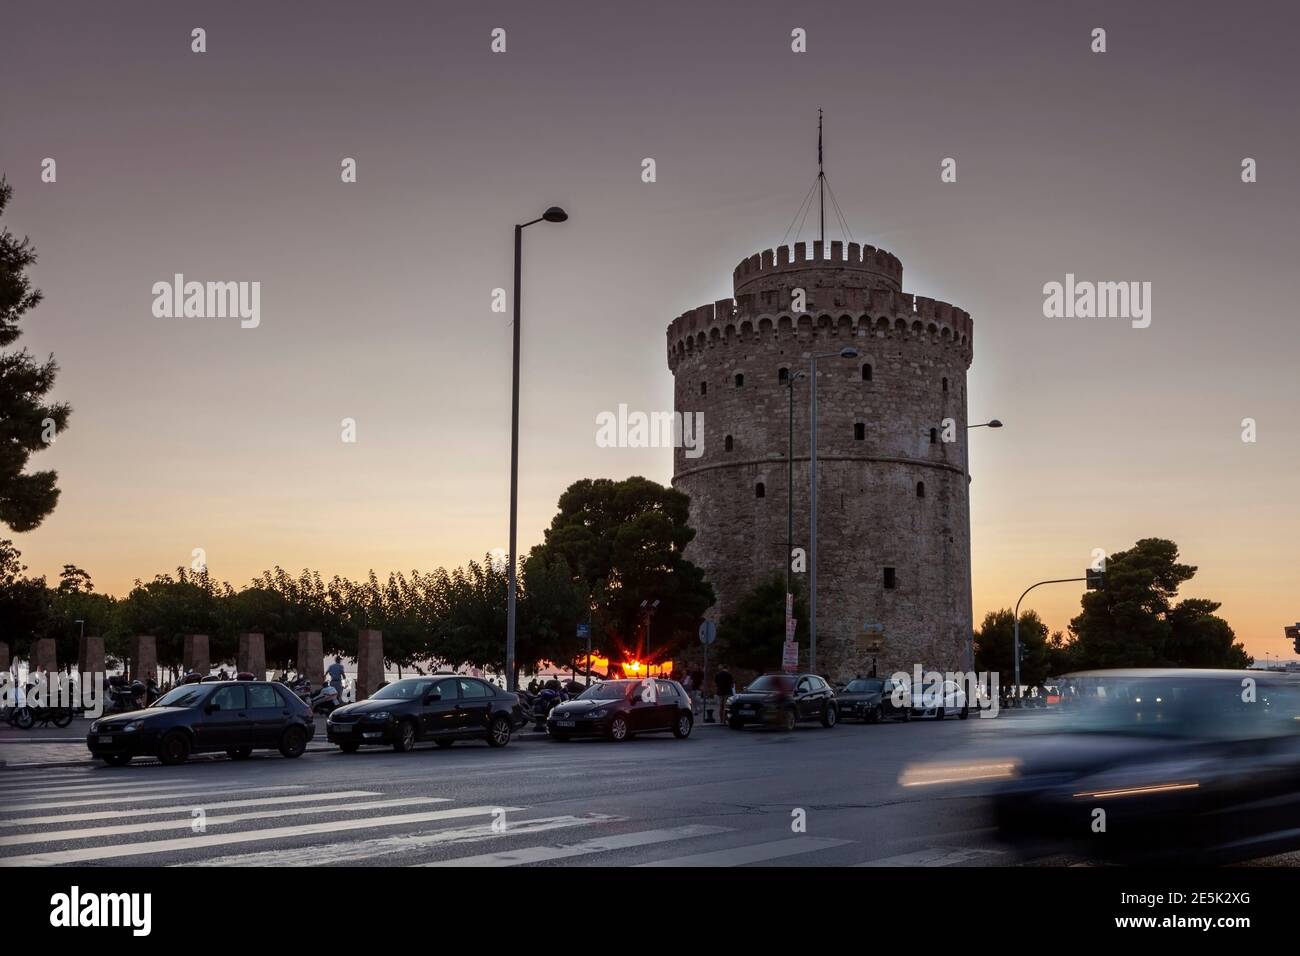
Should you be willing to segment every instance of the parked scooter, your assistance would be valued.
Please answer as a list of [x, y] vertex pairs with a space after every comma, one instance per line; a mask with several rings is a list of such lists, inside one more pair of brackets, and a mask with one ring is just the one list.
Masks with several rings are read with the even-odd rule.
[[339, 692], [333, 685], [326, 683], [315, 694], [311, 696], [308, 702], [314, 713], [328, 715], [341, 704]]

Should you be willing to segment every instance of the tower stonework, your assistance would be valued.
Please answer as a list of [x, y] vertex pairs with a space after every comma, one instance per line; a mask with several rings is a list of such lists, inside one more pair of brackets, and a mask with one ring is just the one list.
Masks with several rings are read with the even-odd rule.
[[[811, 355], [834, 354], [817, 362], [818, 464], [817, 668], [837, 682], [867, 672], [873, 666], [864, 624], [884, 624], [884, 645], [875, 658], [879, 674], [921, 665], [928, 669], [963, 670], [971, 620], [965, 375], [972, 361], [972, 322], [967, 312], [946, 303], [902, 292], [902, 264], [893, 254], [866, 245], [816, 242], [764, 251], [742, 261], [733, 273], [734, 297], [688, 311], [673, 321], [667, 329], [668, 364], [675, 377], [675, 409], [682, 414], [703, 412], [703, 453], [675, 448], [673, 486], [689, 494], [691, 523], [697, 533], [686, 553], [712, 580], [719, 600], [709, 614], [718, 621], [755, 585], [785, 573], [786, 563], [790, 377], [809, 370]], [[809, 381], [794, 382], [793, 491], [793, 546], [809, 549]], [[858, 350], [854, 360], [838, 357], [846, 346]], [[808, 574], [795, 574], [806, 591]], [[802, 289], [802, 309], [793, 308]]]

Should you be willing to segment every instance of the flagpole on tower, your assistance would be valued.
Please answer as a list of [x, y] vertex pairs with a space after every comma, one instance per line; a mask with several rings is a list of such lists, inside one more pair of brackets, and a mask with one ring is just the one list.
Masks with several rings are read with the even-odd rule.
[[818, 158], [819, 172], [818, 176], [819, 188], [819, 210], [820, 238], [824, 249], [825, 247], [825, 230], [824, 215], [825, 181], [823, 165], [822, 120], [822, 109], [819, 107], [818, 138]]

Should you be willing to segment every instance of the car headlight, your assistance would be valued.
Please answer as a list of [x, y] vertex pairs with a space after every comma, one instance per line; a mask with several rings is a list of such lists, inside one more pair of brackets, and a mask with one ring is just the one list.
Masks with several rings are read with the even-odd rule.
[[368, 715], [369, 720], [377, 722], [384, 722], [389, 720], [392, 716], [390, 712], [382, 711]]
[[98, 720], [92, 722], [89, 729], [89, 733], [94, 733], [98, 731], [99, 724]]
[[585, 716], [591, 718], [599, 718], [605, 716], [609, 712], [608, 708], [602, 707], [588, 711]]
[[137, 719], [128, 723], [121, 728], [121, 732], [134, 732], [142, 728], [145, 722], [143, 719]]

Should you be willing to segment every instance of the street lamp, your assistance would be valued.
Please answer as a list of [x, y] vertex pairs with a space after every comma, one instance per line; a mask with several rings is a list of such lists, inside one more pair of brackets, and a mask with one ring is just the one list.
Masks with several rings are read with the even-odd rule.
[[[971, 531], [970, 482], [968, 446], [968, 441], [963, 443], [963, 471], [967, 486], [967, 531], [966, 538], [968, 554], [967, 555], [968, 591], [966, 599], [968, 606], [973, 606], [973, 595], [970, 585], [970, 578], [973, 566]], [[967, 670], [971, 672], [975, 670], [973, 639], [973, 622], [971, 627], [967, 629], [966, 639], [967, 659]], [[980, 427], [1000, 428], [1004, 425], [999, 419], [992, 419], [987, 422], [967, 425], [967, 430]]]
[[817, 520], [817, 411], [816, 364], [818, 359], [836, 357], [850, 359], [858, 357], [858, 350], [850, 345], [836, 352], [811, 355], [809, 372], [810, 386], [810, 531], [810, 559], [809, 630], [810, 636], [809, 671], [816, 674], [816, 620]]
[[516, 595], [517, 591], [516, 572], [518, 461], [520, 350], [520, 326], [522, 229], [538, 222], [561, 223], [567, 220], [567, 213], [557, 205], [546, 209], [542, 216], [514, 227], [513, 347], [511, 463], [509, 518], [509, 551], [506, 662], [507, 690], [516, 691], [515, 658], [516, 636]]
[[644, 599], [639, 606], [644, 616], [644, 643], [642, 656], [646, 664], [646, 676], [649, 677], [650, 659], [650, 633], [651, 619], [660, 603], [657, 599], [652, 602]]

